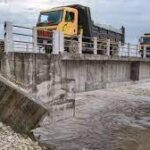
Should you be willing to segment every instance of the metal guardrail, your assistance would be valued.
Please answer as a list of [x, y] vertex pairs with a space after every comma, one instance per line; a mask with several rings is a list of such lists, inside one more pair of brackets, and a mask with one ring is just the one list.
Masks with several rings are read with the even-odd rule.
[[133, 57], [142, 57], [140, 53], [141, 49], [139, 45], [132, 44], [126, 43], [124, 45], [120, 46], [119, 53], [120, 56]]
[[[5, 31], [5, 36], [4, 38], [6, 45], [5, 51], [8, 52], [20, 52], [37, 53], [45, 53], [46, 51], [46, 49], [51, 49], [52, 52], [53, 39], [52, 37], [50, 38], [49, 36], [46, 40], [45, 36], [39, 36], [36, 27], [31, 28], [31, 27], [20, 26], [18, 25], [14, 25], [10, 22], [6, 22], [4, 27]], [[52, 35], [53, 37], [53, 32]], [[47, 30], [46, 32], [48, 32]], [[43, 42], [40, 42], [41, 41]]]
[[87, 53], [99, 55], [117, 56], [122, 57], [120, 56], [127, 57], [142, 57], [140, 53], [141, 49], [140, 49], [139, 45], [130, 44], [126, 43], [122, 45], [122, 44], [123, 43], [119, 42], [112, 41], [108, 39], [98, 39], [95, 37], [81, 37], [77, 36], [75, 37], [71, 37], [65, 38], [65, 49], [67, 52], [74, 53]]
[[28, 52], [33, 52], [34, 49], [35, 51], [34, 47], [33, 32], [33, 28], [25, 27], [24, 26], [12, 25], [12, 34], [13, 46], [13, 50], [11, 51], [19, 52], [17, 51]]
[[81, 35], [77, 36], [70, 36], [64, 37], [63, 33], [58, 31], [46, 31], [48, 30], [40, 31], [35, 28], [36, 27], [33, 28], [15, 25], [9, 22], [5, 22], [5, 39], [4, 37], [5, 44], [5, 51], [10, 52], [12, 51], [17, 52], [15, 51], [38, 53], [52, 53], [57, 54], [62, 53], [65, 51], [69, 53], [75, 54], [77, 53], [79, 54], [86, 53], [98, 55], [105, 55], [113, 57], [113, 56], [124, 57], [140, 57], [144, 58], [147, 57], [150, 52], [146, 50], [146, 48], [145, 47], [143, 51], [139, 45], [131, 44], [127, 43], [123, 44], [120, 42], [111, 41], [110, 39], [99, 39], [96, 37], [82, 37]]

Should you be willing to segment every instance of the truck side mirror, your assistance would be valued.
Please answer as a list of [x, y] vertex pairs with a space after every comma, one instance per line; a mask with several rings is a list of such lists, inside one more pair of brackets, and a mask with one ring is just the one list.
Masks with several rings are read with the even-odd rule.
[[139, 39], [139, 43], [142, 43], [143, 42], [143, 38], [142, 37]]

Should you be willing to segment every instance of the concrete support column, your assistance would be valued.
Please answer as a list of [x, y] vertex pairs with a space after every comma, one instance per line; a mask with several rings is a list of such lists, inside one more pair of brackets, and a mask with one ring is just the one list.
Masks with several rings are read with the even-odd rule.
[[109, 55], [110, 57], [110, 43], [111, 45], [110, 40], [109, 38], [107, 41], [107, 53], [106, 51], [108, 57]]
[[37, 56], [36, 58], [37, 54], [33, 54], [32, 57], [32, 93], [36, 93], [37, 91], [37, 85], [36, 81], [37, 77]]
[[52, 54], [58, 54], [64, 52], [64, 34], [61, 32], [57, 31], [53, 31], [53, 37], [52, 46], [53, 44], [52, 48], [53, 50], [52, 49]]
[[94, 42], [94, 54], [97, 55], [97, 37], [95, 37], [93, 38]]
[[78, 46], [79, 54], [82, 54], [82, 35], [79, 35], [78, 38]]
[[132, 62], [131, 65], [131, 80], [135, 81], [139, 81], [145, 79], [149, 79], [150, 76], [149, 71], [149, 63], [143, 62], [145, 61], [141, 62], [143, 61], [139, 61], [137, 62]]
[[5, 31], [4, 36], [4, 45], [5, 49], [4, 50], [6, 53], [12, 51], [13, 51], [13, 27], [12, 22], [5, 22], [4, 27], [4, 33]]
[[139, 81], [140, 77], [140, 62], [132, 62], [131, 65], [130, 76], [131, 80], [135, 81]]
[[[37, 43], [38, 45], [37, 40], [37, 28], [35, 27], [33, 27], [33, 51], [36, 52], [37, 52], [37, 46], [38, 48]], [[28, 50], [27, 49], [27, 51], [28, 51]]]

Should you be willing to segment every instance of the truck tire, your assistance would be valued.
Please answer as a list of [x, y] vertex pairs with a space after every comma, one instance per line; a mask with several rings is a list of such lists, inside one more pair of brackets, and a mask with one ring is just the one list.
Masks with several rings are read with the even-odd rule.
[[78, 46], [78, 42], [76, 41], [71, 41], [69, 45], [69, 53], [74, 54], [78, 54], [79, 52]]
[[110, 55], [114, 56], [118, 56], [119, 54], [118, 47], [113, 46], [112, 48], [111, 46], [111, 50]]

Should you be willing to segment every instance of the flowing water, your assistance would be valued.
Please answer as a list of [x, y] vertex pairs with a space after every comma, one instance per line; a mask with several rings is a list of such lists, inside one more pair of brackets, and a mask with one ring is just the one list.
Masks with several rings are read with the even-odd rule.
[[75, 117], [50, 124], [36, 129], [34, 132], [35, 137], [42, 143], [46, 144], [50, 147], [54, 147], [59, 150], [150, 150], [150, 83], [143, 83], [130, 86], [96, 91], [93, 92], [81, 93], [77, 95]]

